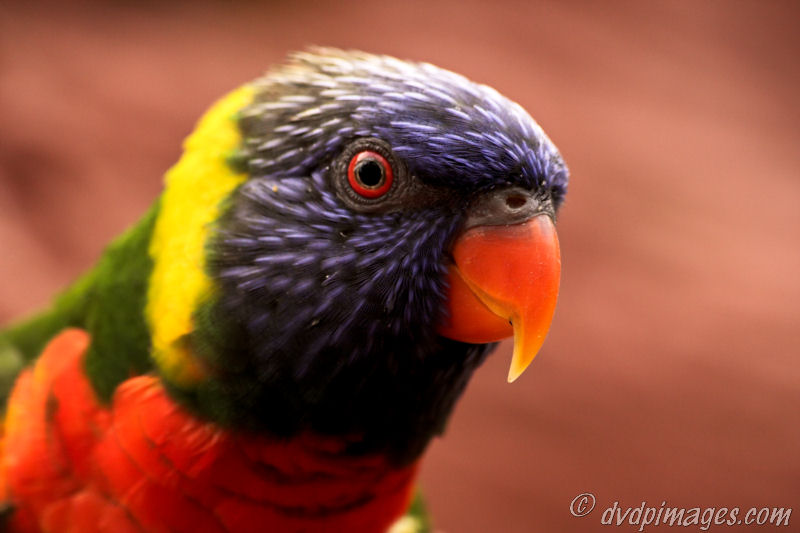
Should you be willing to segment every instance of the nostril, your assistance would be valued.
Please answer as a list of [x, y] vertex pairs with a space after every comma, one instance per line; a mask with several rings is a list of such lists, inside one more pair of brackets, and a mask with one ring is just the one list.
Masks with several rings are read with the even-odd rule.
[[515, 210], [522, 208], [527, 203], [527, 199], [524, 196], [511, 194], [507, 196], [505, 200], [506, 204], [510, 209]]

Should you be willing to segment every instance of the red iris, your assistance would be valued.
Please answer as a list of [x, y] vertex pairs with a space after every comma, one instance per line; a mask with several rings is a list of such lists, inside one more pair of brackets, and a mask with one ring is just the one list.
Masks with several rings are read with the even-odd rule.
[[348, 181], [353, 190], [363, 197], [373, 199], [382, 196], [388, 192], [393, 182], [393, 172], [390, 164], [383, 156], [376, 152], [365, 150], [354, 155], [348, 166]]

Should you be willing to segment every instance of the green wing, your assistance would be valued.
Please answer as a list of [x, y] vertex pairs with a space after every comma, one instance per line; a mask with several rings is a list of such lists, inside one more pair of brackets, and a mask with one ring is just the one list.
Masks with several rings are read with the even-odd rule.
[[11, 344], [0, 337], [0, 405], [4, 404], [9, 394], [17, 375], [24, 366], [24, 360], [22, 354]]
[[100, 397], [108, 400], [118, 384], [134, 374], [140, 374], [150, 370], [150, 334], [144, 316], [148, 282], [153, 263], [147, 250], [158, 211], [158, 202], [140, 222], [111, 243], [95, 267], [56, 298], [51, 308], [0, 332], [0, 402], [4, 403], [19, 371], [39, 355], [45, 346], [58, 332], [68, 327], [84, 328], [90, 333], [92, 340], [86, 362], [88, 375]]
[[12, 326], [0, 333], [0, 401], [5, 402], [18, 373], [41, 352], [47, 342], [61, 330], [69, 326], [83, 327], [88, 300], [91, 294], [92, 274], [89, 274], [74, 284], [58, 297], [50, 309]]

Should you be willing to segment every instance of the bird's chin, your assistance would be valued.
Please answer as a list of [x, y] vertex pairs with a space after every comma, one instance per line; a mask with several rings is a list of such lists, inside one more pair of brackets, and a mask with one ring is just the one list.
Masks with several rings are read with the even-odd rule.
[[554, 225], [550, 216], [541, 214], [521, 223], [509, 225], [484, 225], [471, 227], [458, 237], [452, 251], [453, 263], [449, 269], [448, 311], [436, 329], [440, 335], [458, 341], [472, 343], [488, 343], [514, 336], [514, 350], [508, 378], [510, 383], [522, 374], [542, 346], [552, 320], [558, 295], [561, 267], [559, 245]]

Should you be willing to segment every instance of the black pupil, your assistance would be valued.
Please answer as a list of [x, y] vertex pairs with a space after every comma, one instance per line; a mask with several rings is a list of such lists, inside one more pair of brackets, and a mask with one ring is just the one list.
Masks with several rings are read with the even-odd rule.
[[381, 184], [383, 177], [383, 166], [378, 162], [374, 160], [365, 160], [360, 163], [356, 169], [356, 175], [359, 181], [366, 187], [374, 188]]

